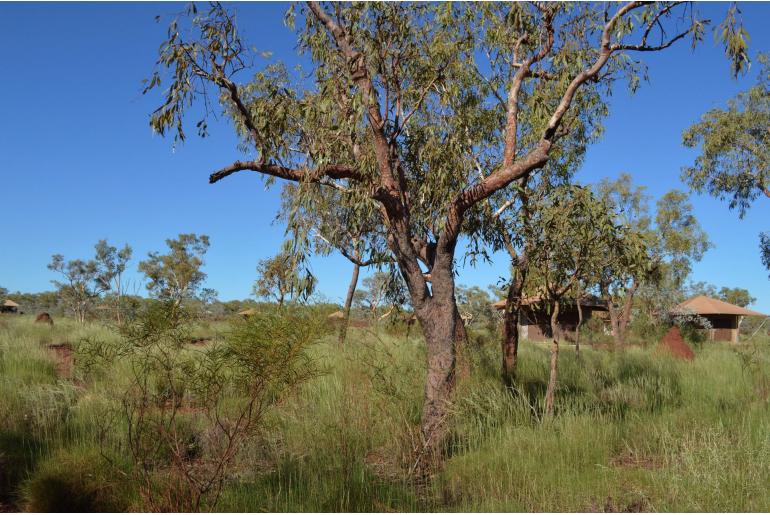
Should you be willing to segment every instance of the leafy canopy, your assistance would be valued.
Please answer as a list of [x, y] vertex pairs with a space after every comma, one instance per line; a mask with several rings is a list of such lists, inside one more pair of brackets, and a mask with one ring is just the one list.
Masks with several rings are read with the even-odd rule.
[[693, 166], [683, 168], [682, 177], [695, 191], [707, 193], [721, 200], [728, 199], [730, 209], [737, 209], [742, 218], [753, 201], [762, 195], [770, 197], [770, 56], [759, 55], [760, 68], [756, 85], [728, 101], [727, 109], [715, 108], [705, 113], [700, 120], [685, 131], [682, 138], [686, 147], [699, 148], [700, 152]]
[[209, 237], [205, 235], [197, 235], [193, 233], [180, 234], [177, 239], [166, 239], [168, 251], [165, 255], [158, 252], [150, 252], [147, 259], [139, 263], [139, 271], [145, 274], [148, 281], [146, 286], [152, 295], [161, 300], [172, 300], [178, 303], [196, 296], [200, 290], [207, 275], [201, 269], [204, 263], [203, 258], [209, 247]]

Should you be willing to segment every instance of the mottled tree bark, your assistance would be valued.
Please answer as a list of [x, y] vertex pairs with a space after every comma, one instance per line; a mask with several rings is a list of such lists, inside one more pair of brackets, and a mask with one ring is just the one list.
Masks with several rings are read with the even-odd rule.
[[455, 327], [457, 322], [450, 309], [448, 314], [439, 304], [433, 304], [418, 311], [418, 318], [422, 326], [427, 348], [427, 370], [421, 424], [422, 449], [417, 458], [416, 469], [421, 476], [440, 460], [439, 447], [447, 431], [448, 405], [456, 384], [456, 371], [457, 365]]
[[460, 315], [459, 310], [455, 304], [455, 315], [454, 344], [457, 363], [457, 372], [458, 380], [462, 381], [470, 376], [470, 363], [467, 351], [469, 341], [465, 325]]

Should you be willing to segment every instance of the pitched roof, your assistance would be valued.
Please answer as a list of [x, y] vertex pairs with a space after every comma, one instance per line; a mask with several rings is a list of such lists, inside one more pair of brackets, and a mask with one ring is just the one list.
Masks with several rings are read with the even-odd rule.
[[255, 309], [253, 308], [249, 308], [240, 311], [236, 314], [244, 316], [249, 316], [257, 314], [259, 312]]
[[344, 315], [343, 311], [339, 310], [332, 313], [327, 316], [327, 319], [343, 319]]
[[689, 310], [699, 315], [713, 315], [722, 314], [744, 316], [766, 316], [764, 314], [731, 304], [721, 300], [708, 297], [704, 295], [699, 295], [681, 303], [674, 308], [671, 312], [680, 312]]
[[3, 306], [10, 307], [19, 307], [19, 304], [11, 300], [5, 300], [5, 303], [4, 301]]

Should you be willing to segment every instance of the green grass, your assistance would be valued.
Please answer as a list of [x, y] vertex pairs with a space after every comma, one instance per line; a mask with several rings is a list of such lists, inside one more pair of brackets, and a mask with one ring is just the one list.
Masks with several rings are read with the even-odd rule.
[[[454, 399], [452, 429], [445, 448], [446, 463], [430, 484], [417, 487], [405, 478], [420, 414], [425, 355], [419, 336], [390, 335], [383, 329], [351, 329], [347, 346], [340, 349], [333, 334], [320, 338], [311, 351], [323, 373], [294, 391], [269, 412], [264, 427], [252, 437], [239, 456], [216, 510], [230, 511], [590, 511], [594, 510], [693, 511], [769, 511], [770, 503], [770, 341], [756, 341], [736, 348], [726, 344], [702, 344], [693, 363], [679, 362], [649, 347], [614, 353], [584, 346], [579, 359], [568, 345], [562, 349], [555, 418], [542, 421], [542, 399], [547, 380], [549, 348], [528, 342], [522, 344], [517, 391], [503, 389], [498, 378], [499, 347], [494, 337], [475, 338], [470, 351], [472, 375], [461, 384]], [[97, 324], [83, 326], [58, 318], [53, 328], [34, 324], [28, 317], [1, 317], [0, 322], [0, 502], [22, 509], [46, 510], [53, 506], [106, 510], [142, 509], [136, 486], [127, 479], [130, 465], [120, 447], [120, 436], [102, 434], [105, 418], [114, 412], [121, 388], [127, 383], [130, 371], [118, 360], [112, 367], [84, 369], [87, 358], [77, 346], [83, 338], [117, 342], [114, 329]], [[46, 345], [69, 341], [75, 348], [75, 373], [72, 379], [57, 378], [55, 362]], [[228, 329], [222, 324], [195, 327], [194, 336], [218, 341]]]

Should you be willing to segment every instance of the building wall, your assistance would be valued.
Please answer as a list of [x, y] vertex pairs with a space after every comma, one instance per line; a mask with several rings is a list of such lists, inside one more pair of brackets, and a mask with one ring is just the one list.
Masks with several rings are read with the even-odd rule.
[[[523, 309], [520, 319], [520, 332], [521, 336], [527, 339], [535, 341], [543, 341], [550, 340], [552, 336], [550, 325], [550, 315], [543, 310]], [[573, 308], [560, 312], [558, 319], [559, 328], [561, 332], [561, 339], [569, 341], [575, 341], [576, 331], [579, 319], [577, 308]], [[583, 307], [583, 324], [587, 323], [592, 317], [603, 313], [604, 312], [590, 307]]]
[[711, 323], [712, 327], [709, 331], [709, 339], [712, 341], [725, 341], [734, 343], [738, 343], [738, 327], [739, 317], [736, 315], [705, 315], [704, 317]]

